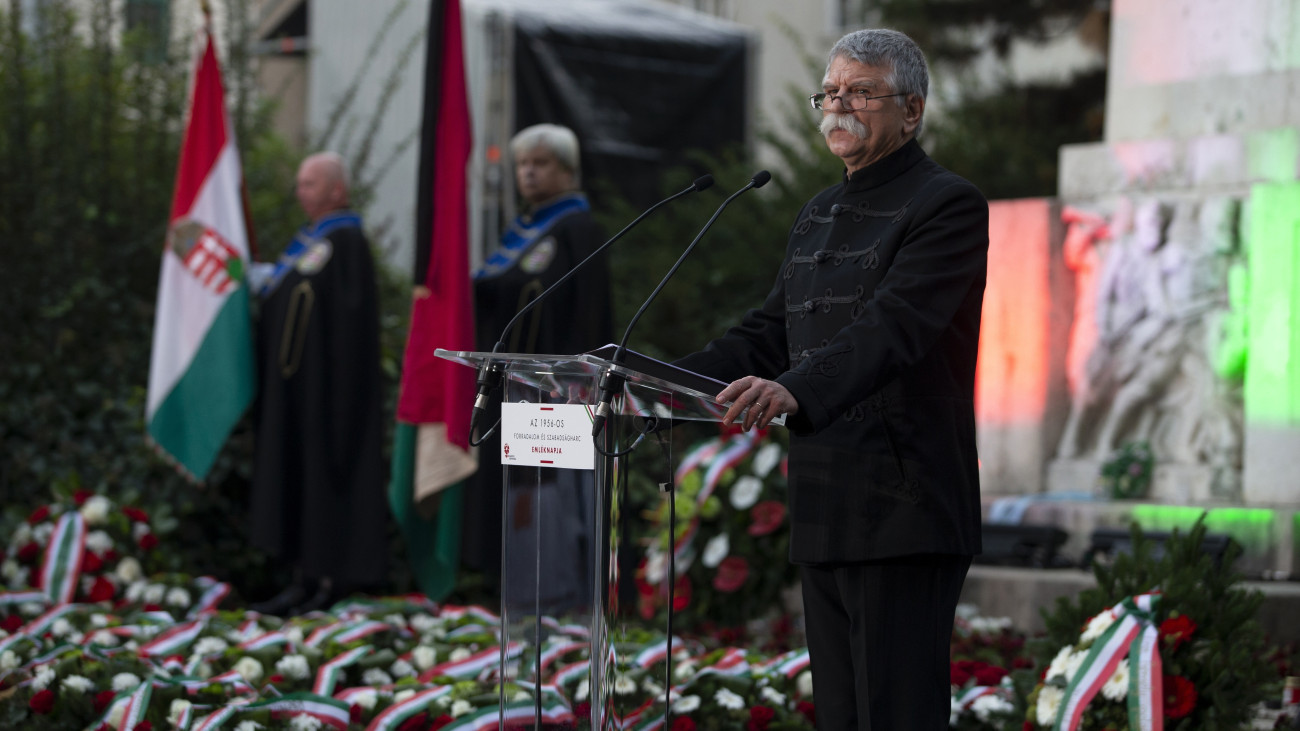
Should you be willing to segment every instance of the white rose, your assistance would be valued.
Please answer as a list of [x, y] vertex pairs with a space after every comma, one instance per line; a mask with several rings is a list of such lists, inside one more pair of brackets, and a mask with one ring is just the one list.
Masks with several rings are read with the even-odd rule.
[[987, 722], [991, 714], [998, 713], [1008, 713], [1014, 711], [1014, 706], [1002, 697], [994, 694], [988, 694], [977, 698], [971, 705], [971, 709], [979, 720], [983, 722]]
[[256, 721], [246, 720], [240, 723], [236, 726], [234, 731], [259, 731], [265, 727]]
[[647, 550], [645, 577], [648, 584], [655, 585], [661, 583], [666, 577], [668, 569], [668, 558], [665, 552], [654, 549]]
[[582, 679], [575, 690], [574, 697], [575, 701], [581, 702], [587, 699], [589, 692], [589, 681], [586, 679]]
[[2, 576], [11, 583], [17, 576], [21, 567], [15, 559], [6, 559], [0, 566], [0, 576]]
[[192, 654], [204, 657], [221, 653], [225, 651], [229, 646], [225, 640], [219, 637], [210, 636], [200, 638], [193, 648]]
[[806, 670], [798, 675], [796, 679], [796, 687], [799, 695], [806, 698], [812, 696], [813, 692], [813, 680], [810, 671]]
[[714, 694], [714, 700], [718, 705], [731, 710], [738, 710], [744, 708], [745, 703], [743, 698], [735, 693], [725, 688], [721, 688]]
[[96, 628], [104, 628], [108, 626], [110, 622], [108, 615], [101, 613], [95, 613], [90, 616], [90, 625]]
[[408, 662], [399, 658], [390, 666], [389, 671], [393, 676], [398, 678], [412, 676], [416, 674], [412, 665]]
[[468, 701], [463, 699], [458, 699], [453, 704], [451, 708], [450, 715], [454, 718], [471, 713], [474, 709], [473, 705]]
[[780, 462], [782, 454], [782, 448], [778, 443], [769, 442], [759, 449], [755, 455], [752, 462], [752, 471], [759, 478], [765, 478]]
[[386, 672], [378, 668], [370, 668], [365, 670], [362, 676], [362, 681], [364, 685], [375, 686], [383, 686], [393, 684], [393, 679]]
[[410, 688], [394, 693], [393, 700], [394, 705], [402, 703], [412, 697], [414, 697], [417, 691]]
[[12, 586], [19, 587], [25, 587], [30, 585], [29, 579], [30, 571], [29, 567], [20, 567], [11, 581]]
[[114, 547], [113, 540], [107, 533], [101, 530], [89, 531], [85, 541], [85, 547], [93, 552], [101, 554]]
[[31, 526], [25, 522], [21, 522], [12, 535], [11, 545], [23, 545], [31, 541], [33, 536]]
[[720, 564], [729, 554], [729, 536], [725, 533], [719, 533], [707, 542], [703, 551], [701, 560], [704, 565], [709, 568], [717, 568]]
[[174, 699], [170, 705], [167, 720], [168, 723], [177, 728], [179, 727], [183, 716], [193, 704], [185, 699]]
[[260, 662], [254, 658], [249, 656], [244, 656], [239, 659], [232, 668], [250, 684], [255, 684], [260, 680], [263, 675], [263, 668]]
[[772, 706], [779, 707], [784, 707], [786, 700], [786, 696], [773, 688], [766, 686], [760, 690], [760, 697], [769, 702]]
[[166, 594], [165, 604], [180, 608], [185, 608], [189, 606], [191, 602], [191, 597], [189, 593], [186, 589], [178, 587], [172, 587]]
[[302, 714], [293, 717], [290, 721], [289, 726], [292, 731], [316, 731], [323, 727], [323, 722], [314, 717]]
[[1064, 695], [1063, 690], [1054, 686], [1043, 686], [1039, 691], [1036, 707], [1036, 719], [1039, 725], [1050, 727], [1055, 723], [1057, 714]]
[[696, 671], [695, 665], [687, 661], [676, 665], [673, 673], [674, 679], [680, 682], [689, 679]]
[[100, 630], [95, 632], [92, 636], [91, 642], [102, 647], [116, 647], [120, 642], [119, 638], [111, 632], [106, 630]]
[[134, 522], [131, 527], [133, 539], [138, 542], [143, 536], [148, 534], [151, 532], [148, 524], [140, 522]]
[[420, 633], [424, 633], [438, 625], [438, 620], [426, 613], [421, 613], [411, 616], [409, 621], [410, 627]]
[[615, 694], [620, 695], [628, 695], [636, 692], [636, 682], [626, 675], [620, 674], [615, 678], [614, 689]]
[[309, 664], [306, 658], [302, 655], [294, 654], [280, 658], [276, 663], [275, 668], [277, 673], [287, 678], [295, 680], [299, 680], [307, 678], [310, 672]]
[[520, 689], [513, 696], [510, 700], [518, 702], [530, 700], [532, 697], [527, 691]]
[[736, 480], [730, 491], [730, 501], [733, 507], [738, 510], [746, 510], [757, 502], [762, 493], [763, 485], [760, 479], [751, 475], [746, 475]]
[[1102, 695], [1111, 701], [1122, 701], [1128, 696], [1129, 682], [1129, 668], [1127, 662], [1121, 662], [1116, 668], [1110, 679], [1105, 682], [1101, 690]]
[[63, 637], [73, 632], [74, 628], [66, 618], [58, 618], [50, 625], [49, 632], [55, 637]]
[[647, 678], [642, 682], [642, 690], [648, 695], [652, 697], [661, 697], [663, 693], [662, 687]]
[[146, 604], [161, 604], [166, 595], [166, 586], [159, 584], [151, 584], [145, 589], [143, 597]]
[[473, 653], [468, 649], [463, 647], [459, 647], [452, 651], [449, 656], [449, 661], [454, 662], [458, 662], [467, 659], [472, 656]]
[[116, 576], [123, 582], [129, 584], [137, 581], [143, 578], [143, 571], [141, 565], [137, 559], [131, 556], [127, 556], [119, 561], [115, 569]]
[[80, 508], [80, 512], [85, 521], [88, 526], [100, 525], [106, 523], [111, 509], [111, 504], [108, 499], [100, 495], [95, 495], [86, 500]]
[[378, 700], [378, 693], [372, 689], [368, 689], [359, 692], [351, 696], [351, 701], [365, 710], [373, 710]]
[[124, 594], [125, 599], [131, 603], [139, 603], [143, 600], [144, 595], [148, 588], [148, 584], [140, 579], [129, 583]]
[[302, 644], [304, 640], [303, 630], [297, 626], [289, 627], [285, 632], [285, 636], [288, 642], [292, 646], [298, 646]]
[[72, 675], [63, 679], [60, 685], [64, 690], [84, 694], [94, 688], [94, 682], [84, 676]]
[[47, 543], [54, 530], [54, 526], [52, 522], [47, 521], [39, 524], [32, 529], [32, 540], [43, 545]]
[[401, 628], [405, 628], [407, 624], [406, 618], [400, 614], [391, 614], [382, 618], [383, 622], [393, 627]]
[[56, 672], [49, 665], [42, 665], [37, 667], [35, 674], [30, 683], [31, 687], [38, 692], [47, 688], [54, 680], [56, 676]]
[[141, 682], [139, 677], [131, 673], [119, 673], [112, 678], [111, 687], [115, 692], [121, 692], [135, 689]]
[[415, 647], [412, 653], [412, 658], [417, 668], [421, 671], [427, 670], [436, 664], [437, 654], [435, 648], [423, 645]]
[[677, 699], [672, 705], [672, 712], [679, 714], [687, 714], [699, 708], [701, 701], [699, 695], [688, 695]]
[[7, 671], [15, 669], [20, 665], [21, 661], [14, 651], [10, 650], [5, 650], [0, 656], [0, 671]]

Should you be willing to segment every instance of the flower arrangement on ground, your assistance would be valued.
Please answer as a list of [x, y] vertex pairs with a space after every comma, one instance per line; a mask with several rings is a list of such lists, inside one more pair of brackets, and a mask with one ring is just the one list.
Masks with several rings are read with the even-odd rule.
[[[784, 433], [755, 430], [749, 432], [729, 431], [695, 445], [681, 461], [675, 475], [675, 501], [665, 496], [647, 516], [649, 540], [637, 572], [640, 615], [646, 619], [662, 619], [667, 611], [670, 557], [675, 561], [674, 608], [683, 624], [699, 629], [712, 624], [735, 631], [747, 622], [768, 618], [781, 627], [782, 593], [797, 583], [797, 570], [788, 562], [788, 520], [786, 514], [786, 445]], [[669, 541], [669, 510], [675, 503], [676, 527]], [[735, 636], [722, 636], [723, 644]]]
[[1100, 482], [1102, 488], [1107, 496], [1114, 499], [1137, 499], [1145, 497], [1149, 493], [1154, 474], [1154, 458], [1148, 442], [1143, 441], [1126, 443], [1114, 452], [1101, 467]]
[[1230, 567], [1241, 550], [1234, 545], [1219, 564], [1201, 548], [1206, 532], [1202, 517], [1188, 532], [1175, 531], [1165, 542], [1163, 556], [1153, 557], [1153, 543], [1134, 527], [1132, 554], [1117, 555], [1112, 565], [1095, 564], [1097, 587], [1080, 593], [1075, 599], [1060, 599], [1055, 612], [1047, 617], [1048, 635], [1036, 648], [1047, 669], [1026, 699], [1025, 729], [1143, 729], [1158, 728], [1205, 731], [1245, 728], [1250, 722], [1254, 707], [1273, 694], [1277, 682], [1270, 667], [1260, 661], [1264, 647], [1263, 633], [1255, 618], [1263, 596], [1236, 586], [1240, 579]]

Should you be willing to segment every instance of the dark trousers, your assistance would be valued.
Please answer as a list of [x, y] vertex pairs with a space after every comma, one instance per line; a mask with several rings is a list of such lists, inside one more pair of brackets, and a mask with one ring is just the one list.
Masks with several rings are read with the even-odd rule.
[[950, 643], [956, 607], [972, 557], [951, 555], [920, 555], [880, 561], [801, 567], [806, 629], [811, 664], [817, 730], [824, 731], [946, 731], [950, 709]]

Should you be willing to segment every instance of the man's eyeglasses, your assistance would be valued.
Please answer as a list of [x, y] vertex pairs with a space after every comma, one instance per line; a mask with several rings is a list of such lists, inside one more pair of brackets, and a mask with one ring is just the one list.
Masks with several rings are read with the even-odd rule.
[[869, 91], [859, 91], [842, 94], [833, 94], [825, 92], [811, 94], [809, 98], [813, 109], [824, 110], [831, 100], [839, 99], [842, 109], [849, 111], [856, 111], [865, 109], [869, 100], [893, 97], [906, 96], [906, 93], [897, 93], [874, 96], [869, 96]]

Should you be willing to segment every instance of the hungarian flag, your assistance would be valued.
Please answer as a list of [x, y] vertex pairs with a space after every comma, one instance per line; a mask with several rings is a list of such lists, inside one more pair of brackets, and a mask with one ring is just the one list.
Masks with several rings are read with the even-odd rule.
[[253, 399], [256, 388], [248, 291], [243, 277], [250, 253], [242, 196], [242, 171], [233, 132], [227, 118], [220, 70], [210, 34], [205, 33], [205, 47], [193, 76], [191, 105], [181, 152], [159, 282], [147, 398], [147, 439], [185, 475], [198, 482], [205, 478], [234, 425]]
[[468, 255], [467, 166], [471, 145], [471, 130], [466, 88], [459, 0], [435, 0], [430, 6], [418, 188], [415, 289], [398, 406], [389, 503], [406, 543], [417, 584], [430, 599], [441, 600], [454, 588], [459, 557], [462, 481], [476, 470], [477, 461], [469, 448], [469, 418], [475, 393], [474, 370], [434, 356], [434, 349], [473, 350], [474, 336]]

